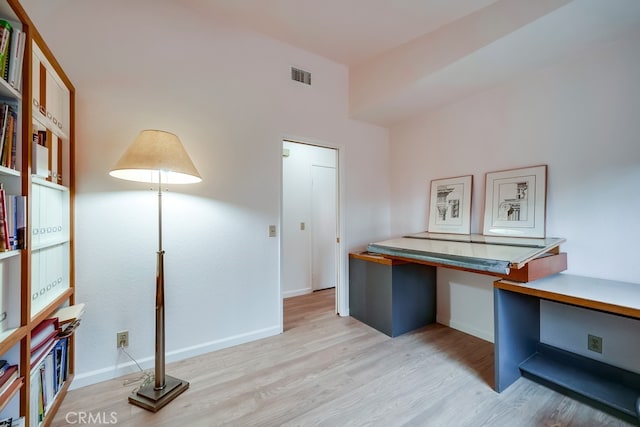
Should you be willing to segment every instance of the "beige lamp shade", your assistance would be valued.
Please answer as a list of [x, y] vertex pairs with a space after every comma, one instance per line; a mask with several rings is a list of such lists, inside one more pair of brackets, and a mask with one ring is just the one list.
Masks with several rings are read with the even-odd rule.
[[129, 147], [111, 171], [110, 175], [117, 178], [133, 181], [172, 184], [186, 184], [200, 182], [202, 179], [178, 137], [174, 133], [158, 130], [143, 130]]

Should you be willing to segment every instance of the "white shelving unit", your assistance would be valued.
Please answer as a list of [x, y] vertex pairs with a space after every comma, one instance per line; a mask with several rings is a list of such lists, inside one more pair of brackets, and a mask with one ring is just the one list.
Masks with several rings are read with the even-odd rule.
[[[9, 103], [18, 115], [15, 124], [15, 167], [0, 166], [0, 182], [6, 194], [24, 197], [26, 207], [25, 228], [20, 240], [24, 245], [15, 250], [0, 252], [0, 320], [0, 358], [12, 365], [18, 365], [19, 376], [0, 395], [0, 420], [10, 417], [14, 419], [24, 418], [26, 426], [48, 426], [57, 411], [73, 377], [73, 338], [55, 340], [55, 350], [45, 352], [41, 362], [32, 363], [33, 348], [31, 338], [38, 335], [38, 327], [43, 321], [52, 317], [58, 308], [75, 303], [75, 295], [73, 260], [74, 136], [74, 103], [75, 89], [19, 2], [15, 0], [0, 0], [0, 19], [8, 21], [12, 28], [11, 37], [17, 34], [13, 28], [25, 33], [20, 86], [15, 88], [0, 76], [0, 104]], [[62, 359], [65, 375], [61, 375], [53, 368]], [[40, 411], [39, 395], [46, 394], [45, 411]], [[58, 387], [50, 387], [50, 375], [56, 379]]]

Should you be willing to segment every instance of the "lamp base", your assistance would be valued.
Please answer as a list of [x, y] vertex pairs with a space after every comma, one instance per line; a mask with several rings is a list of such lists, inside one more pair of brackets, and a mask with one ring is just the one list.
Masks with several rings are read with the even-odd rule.
[[138, 390], [131, 393], [128, 399], [130, 403], [141, 407], [152, 412], [156, 412], [169, 403], [189, 387], [189, 383], [185, 381], [169, 376], [165, 376], [165, 388], [161, 390], [155, 390], [155, 386], [153, 383], [143, 387]]

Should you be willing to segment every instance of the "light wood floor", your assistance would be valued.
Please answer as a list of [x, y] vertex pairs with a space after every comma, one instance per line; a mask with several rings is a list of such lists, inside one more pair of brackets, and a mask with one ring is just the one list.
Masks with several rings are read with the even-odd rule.
[[501, 394], [493, 391], [493, 344], [437, 324], [392, 339], [352, 318], [343, 318], [333, 314], [334, 300], [333, 289], [285, 300], [285, 332], [280, 335], [167, 365], [167, 373], [190, 382], [190, 388], [155, 415], [126, 402], [135, 385], [123, 385], [125, 379], [139, 376], [133, 375], [70, 391], [52, 426], [67, 426], [66, 416], [77, 412], [115, 414], [118, 426], [341, 426], [619, 426], [628, 425], [619, 420], [523, 378]]

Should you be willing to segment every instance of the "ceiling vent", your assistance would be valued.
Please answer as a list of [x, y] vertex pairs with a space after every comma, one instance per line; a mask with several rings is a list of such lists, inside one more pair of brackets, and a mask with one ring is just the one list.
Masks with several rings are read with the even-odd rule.
[[291, 70], [291, 76], [292, 80], [300, 82], [309, 85], [311, 85], [311, 74], [310, 72], [299, 69], [292, 67]]

